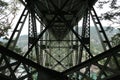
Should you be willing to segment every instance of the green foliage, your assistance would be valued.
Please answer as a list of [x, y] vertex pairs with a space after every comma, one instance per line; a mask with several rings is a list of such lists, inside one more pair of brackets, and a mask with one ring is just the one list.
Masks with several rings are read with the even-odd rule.
[[117, 34], [112, 37], [112, 42], [113, 46], [119, 45], [120, 43], [120, 33]]
[[119, 32], [112, 37], [112, 45], [115, 46], [120, 44], [120, 28], [118, 28]]
[[8, 6], [8, 3], [4, 2], [5, 1], [0, 0], [0, 8], [3, 7]]
[[[20, 47], [16, 46], [13, 51], [17, 53], [22, 53], [22, 51]], [[5, 42], [0, 42], [0, 45], [6, 46], [8, 44]], [[13, 49], [11, 45], [10, 47], [8, 48], [12, 50]]]

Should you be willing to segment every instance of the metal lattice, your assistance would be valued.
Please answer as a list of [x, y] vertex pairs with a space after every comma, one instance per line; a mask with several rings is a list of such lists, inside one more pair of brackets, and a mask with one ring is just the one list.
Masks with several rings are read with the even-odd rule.
[[[86, 0], [63, 0], [65, 1], [57, 0], [20, 0], [23, 4], [25, 7], [17, 24], [6, 47], [0, 46], [0, 78], [6, 80], [111, 80], [115, 77], [119, 77], [120, 71], [120, 65], [119, 60], [120, 52], [119, 54], [120, 49], [120, 45], [113, 47], [112, 47], [101, 23], [93, 6], [95, 4], [96, 0], [90, 0], [92, 1]], [[22, 30], [24, 26], [25, 21], [28, 21], [28, 47], [27, 51], [23, 54], [13, 52], [18, 40]], [[90, 23], [91, 19], [94, 22], [97, 33], [100, 41], [103, 49], [104, 49], [104, 52], [94, 55], [91, 52], [90, 46], [91, 36], [91, 30], [90, 32], [91, 27]], [[82, 30], [81, 32], [79, 27], [78, 23], [83, 17], [83, 21]], [[115, 68], [111, 67], [111, 64], [115, 64]], [[13, 51], [9, 50], [9, 49], [11, 45]], [[38, 27], [40, 28], [38, 31]], [[79, 34], [82, 33], [81, 35]]]

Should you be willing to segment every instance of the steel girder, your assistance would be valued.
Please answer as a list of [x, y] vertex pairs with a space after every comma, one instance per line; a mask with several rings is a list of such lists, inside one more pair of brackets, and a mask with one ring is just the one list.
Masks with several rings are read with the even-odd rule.
[[[105, 51], [112, 48], [112, 46], [104, 30], [104, 28], [103, 28], [101, 23], [94, 8], [91, 8], [91, 13], [90, 13], [96, 28], [99, 38], [103, 47], [104, 52]], [[110, 64], [111, 64], [110, 61], [112, 58], [113, 58], [114, 63], [116, 64], [117, 68], [120, 68], [119, 62], [117, 57], [116, 56], [112, 56], [112, 57], [109, 57], [105, 60], [104, 67], [105, 67]], [[100, 75], [98, 77], [99, 79], [100, 77], [103, 73], [104, 69], [100, 72]], [[107, 76], [107, 75], [106, 74], [106, 76]]]
[[2, 74], [0, 74], [0, 79], [3, 80], [13, 80], [11, 78]]
[[104, 79], [107, 80], [115, 80], [113, 79], [118, 80], [120, 79], [120, 74], [116, 74], [118, 75], [115, 75], [111, 77]]
[[[52, 20], [47, 24], [49, 25], [46, 25], [44, 30], [41, 31], [40, 36], [39, 34], [36, 38], [35, 36], [35, 40], [31, 42], [34, 42], [30, 44], [28, 50], [25, 54], [26, 55], [23, 55], [25, 58], [30, 55], [30, 53], [32, 49], [36, 44], [37, 42], [38, 44], [38, 42], [41, 38], [43, 35], [47, 30], [51, 25], [52, 27], [52, 23], [53, 25], [55, 18], [56, 20], [56, 16], [59, 14], [57, 14], [52, 18], [54, 19], [50, 19]], [[27, 75], [26, 75], [22, 77], [20, 77], [20, 80], [22, 79], [29, 78], [27, 79], [32, 79], [32, 75], [37, 72], [35, 71], [33, 71], [27, 68], [31, 68], [32, 67], [28, 65], [27, 67], [26, 64], [23, 63], [23, 68], [24, 66], [26, 73], [27, 71]], [[35, 18], [35, 16], [33, 16], [34, 15], [30, 13], [31, 12], [33, 11], [29, 11], [29, 12], [30, 16], [31, 15], [29, 19], [29, 21], [31, 21], [29, 29], [31, 30], [29, 31], [33, 31], [29, 33], [33, 35], [31, 36], [33, 36], [37, 35], [33, 33], [34, 29], [32, 28], [35, 28], [35, 20], [34, 21], [33, 17]], [[17, 63], [19, 64], [13, 63], [14, 64], [9, 64], [10, 66], [10, 68], [15, 65], [18, 65], [16, 66], [15, 67], [12, 71], [14, 71], [11, 73], [14, 73], [18, 68], [19, 70], [20, 65], [21, 67], [21, 62]], [[66, 57], [67, 58], [65, 55], [64, 59], [63, 58], [60, 62], [58, 61], [57, 61], [59, 65]], [[13, 34], [14, 35], [17, 30], [16, 28]], [[30, 41], [31, 35], [28, 36], [30, 37], [29, 39]], [[21, 31], [22, 30], [20, 30], [19, 35]], [[30, 9], [31, 8], [27, 9], [30, 10]], [[13, 38], [14, 37], [10, 38], [13, 39]], [[12, 75], [13, 74], [9, 75], [12, 76]], [[11, 42], [10, 40], [9, 43]], [[19, 37], [18, 35], [17, 37]], [[10, 60], [12, 60], [11, 58]], [[15, 79], [17, 79], [16, 77]], [[22, 15], [21, 16], [22, 18]], [[40, 73], [41, 75], [41, 72]]]
[[[20, 64], [24, 64], [34, 68], [36, 71], [37, 72], [39, 72], [43, 74], [39, 76], [42, 77], [40, 78], [45, 77], [42, 79], [45, 80], [47, 79], [43, 79], [45, 78], [49, 78], [47, 80], [50, 79], [60, 79], [64, 77], [62, 76], [60, 76], [62, 75], [58, 72], [45, 68], [44, 67], [39, 65], [40, 64], [34, 63], [34, 62], [30, 60], [25, 58], [26, 57], [23, 57], [18, 54], [15, 54], [17, 53], [10, 51], [12, 50], [7, 50], [5, 47], [1, 46], [0, 47], [0, 52], [2, 55], [6, 55], [7, 57], [11, 58], [16, 61], [17, 61], [17, 64], [16, 64], [13, 66], [18, 65], [20, 62]], [[23, 78], [21, 77], [15, 79], [22, 80], [19, 78]], [[11, 66], [12, 66], [11, 64], [13, 63], [8, 64]], [[29, 73], [31, 74], [34, 72]], [[12, 76], [11, 79], [13, 79]], [[8, 66], [7, 67], [8, 69]]]
[[[69, 69], [62, 73], [61, 74], [66, 75], [68, 75], [74, 72], [76, 72], [85, 67], [86, 65], [87, 67], [89, 63], [89, 65], [94, 64], [98, 61], [104, 58], [109, 57], [114, 55], [118, 55], [114, 53], [120, 52], [119, 51], [119, 49], [120, 45], [119, 45], [113, 48], [98, 55], [93, 58], [86, 61], [70, 69]], [[23, 58], [25, 57], [20, 56], [17, 54], [9, 50], [5, 50], [7, 49], [2, 46], [0, 46], [0, 53], [1, 53], [8, 56], [13, 58], [19, 60], [18, 63], [20, 61], [28, 65], [32, 66], [40, 71], [44, 72], [48, 74], [50, 73], [53, 77], [54, 76], [56, 75], [56, 72], [53, 71], [45, 68], [37, 64], [30, 61], [30, 60]], [[58, 74], [60, 75], [60, 73]]]
[[[25, 10], [27, 8], [28, 11], [30, 15], [29, 22], [29, 33], [33, 35], [28, 35], [29, 39], [29, 43], [30, 43], [28, 50], [23, 57], [7, 49], [2, 46], [0, 46], [0, 50], [1, 56], [0, 61], [1, 65], [0, 70], [5, 69], [4, 74], [5, 75], [9, 76], [9, 73], [12, 79], [16, 79], [20, 80], [27, 79], [33, 80], [34, 76], [38, 75], [38, 80], [61, 79], [65, 80], [68, 79], [66, 76], [74, 80], [75, 78], [79, 80], [81, 76], [86, 79], [90, 79], [92, 80], [91, 76], [85, 73], [85, 71], [81, 71], [81, 70], [89, 66], [91, 70], [91, 66], [95, 65], [100, 72], [98, 76], [98, 80], [103, 78], [101, 77], [108, 77], [115, 73], [115, 74], [119, 74], [120, 72], [119, 70], [113, 69], [109, 65], [107, 59], [105, 64], [100, 64], [100, 60], [102, 60], [105, 58], [110, 58], [111, 56], [115, 57], [113, 56], [119, 55], [119, 49], [120, 45], [117, 46], [113, 48], [110, 47], [110, 49], [94, 57], [89, 48], [86, 44], [84, 40], [79, 35], [79, 31], [75, 31], [73, 27], [76, 23], [77, 24], [79, 19], [81, 19], [81, 13], [82, 15], [81, 10], [75, 11], [75, 13], [70, 13], [65, 11], [68, 5], [71, 0], [67, 0], [63, 1], [63, 5], [61, 6], [57, 6], [53, 0], [47, 1], [49, 0], [45, 0], [47, 4], [51, 4], [48, 6], [52, 6], [53, 10], [56, 10], [52, 12], [51, 7], [47, 7], [49, 12], [44, 11], [39, 4], [43, 5], [44, 1], [42, 2], [39, 0], [34, 2], [33, 0], [26, 0], [27, 2], [20, 0], [25, 6]], [[87, 60], [78, 64], [79, 60], [78, 56], [80, 55], [79, 52], [80, 46], [79, 48], [80, 43], [82, 46], [86, 51], [90, 57], [91, 58]], [[36, 53], [36, 61], [38, 64], [35, 63], [30, 60], [29, 61], [28, 54], [31, 58], [34, 55], [30, 55], [34, 47], [37, 49], [35, 49]], [[36, 24], [36, 20], [37, 20], [41, 23], [42, 27], [39, 35], [37, 37], [37, 32], [36, 28], [37, 28]], [[23, 67], [25, 72], [26, 73], [18, 77], [17, 74], [19, 74], [15, 71], [19, 69], [23, 70], [20, 68]], [[61, 68], [58, 68], [61, 66], [65, 71], [61, 73], [53, 70], [49, 70], [54, 68], [57, 67], [61, 72]], [[89, 28], [82, 30], [88, 32], [84, 32], [89, 36], [86, 37], [90, 37], [90, 30], [89, 32], [90, 25], [87, 26]], [[90, 16], [86, 16], [91, 14], [89, 13], [88, 12], [85, 16], [88, 21], [89, 25]], [[90, 4], [86, 3], [87, 5], [82, 9], [84, 13], [88, 5]], [[118, 69], [119, 68], [119, 64], [117, 60], [115, 60], [117, 65]], [[22, 26], [17, 37], [20, 37], [19, 36], [20, 33], [23, 26]], [[12, 40], [12, 37], [7, 47], [8, 48]], [[106, 36], [104, 30], [102, 30], [105, 38]], [[17, 32], [17, 28], [13, 33], [13, 35]], [[69, 20], [66, 16], [67, 15], [68, 16], [69, 14], [70, 18]], [[14, 45], [14, 47], [16, 43], [18, 39], [18, 38], [16, 38], [16, 40]], [[30, 39], [33, 38], [35, 39], [32, 42]], [[86, 71], [91, 71], [88, 69], [86, 69]], [[109, 41], [107, 40], [108, 45], [109, 45]], [[84, 21], [85, 25], [86, 25], [86, 21]], [[40, 59], [38, 58], [37, 57], [39, 57], [40, 54]], [[57, 56], [54, 54], [58, 54]], [[69, 67], [68, 63], [70, 63]], [[87, 9], [91, 9], [91, 6], [90, 8]], [[97, 0], [92, 0], [95, 1]], [[25, 15], [20, 15], [23, 16]], [[24, 20], [23, 23], [25, 22]], [[20, 23], [19, 21], [18, 24]], [[44, 30], [43, 28], [44, 25]], [[58, 57], [61, 56], [63, 57]], [[71, 67], [74, 66], [76, 67]], [[51, 69], [46, 69], [49, 68]]]
[[114, 47], [109, 50], [102, 53], [86, 61], [74, 67], [63, 72], [62, 74], [66, 75], [71, 74], [78, 71], [79, 70], [85, 67], [86, 66], [93, 64], [97, 64], [95, 63], [98, 62], [98, 61], [107, 57], [114, 56], [112, 55], [117, 55], [117, 54], [120, 50], [120, 45], [119, 45], [115, 47]]
[[[114, 53], [120, 52], [119, 51], [120, 47], [120, 45], [117, 46], [107, 51], [105, 51], [105, 52], [98, 55], [93, 58], [86, 61], [74, 67], [63, 72], [61, 74], [66, 75], [69, 75], [70, 74], [78, 71], [86, 66], [88, 66], [89, 63], [89, 65], [92, 64], [96, 64], [96, 62], [104, 58], [109, 57], [114, 55], [118, 55]], [[26, 59], [23, 57], [9, 50], [6, 50], [6, 48], [2, 46], [0, 46], [0, 53], [1, 53], [8, 56], [18, 60], [19, 63], [19, 61], [33, 67], [38, 70], [42, 72], [50, 75], [51, 73], [51, 76], [55, 75], [56, 73], [59, 75], [60, 75], [60, 73], [58, 74], [58, 72], [55, 72], [51, 70], [45, 68], [27, 59]]]

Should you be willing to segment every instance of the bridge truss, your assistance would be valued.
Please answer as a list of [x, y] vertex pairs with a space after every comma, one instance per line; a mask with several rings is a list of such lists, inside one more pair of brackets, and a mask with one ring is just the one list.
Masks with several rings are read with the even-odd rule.
[[[117, 77], [118, 79], [119, 80], [120, 72], [120, 64], [119, 60], [120, 55], [119, 50], [120, 52], [120, 45], [113, 47], [112, 46], [99, 19], [95, 10], [93, 6], [95, 4], [96, 0], [63, 0], [65, 1], [59, 0], [20, 0], [23, 4], [25, 7], [12, 34], [8, 43], [6, 47], [0, 46], [0, 79], [5, 80], [112, 80]], [[21, 32], [25, 26], [26, 27], [28, 28], [28, 45], [27, 52], [23, 54], [18, 53], [14, 52], [14, 49], [20, 36]], [[92, 52], [91, 45], [90, 41], [92, 40], [91, 37], [91, 26], [90, 21], [93, 21], [94, 24], [97, 32], [96, 37], [97, 35], [103, 49], [103, 52], [94, 54]], [[83, 20], [82, 29], [81, 31], [78, 25], [79, 20]], [[28, 26], [24, 25], [26, 21], [28, 21]], [[11, 51], [10, 47], [12, 47]]]

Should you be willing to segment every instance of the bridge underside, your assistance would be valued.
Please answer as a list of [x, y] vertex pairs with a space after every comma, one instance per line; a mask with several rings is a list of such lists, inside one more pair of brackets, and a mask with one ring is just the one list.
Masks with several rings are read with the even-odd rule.
[[[120, 49], [120, 45], [116, 46], [113, 47], [109, 41], [95, 10], [93, 7], [97, 0], [24, 0], [19, 0], [25, 7], [11, 36], [6, 47], [0, 46], [0, 78], [4, 80], [112, 80], [117, 77], [118, 79], [119, 80], [120, 68], [120, 61], [119, 63], [120, 57], [120, 52], [119, 54]], [[26, 52], [22, 53], [13, 52], [16, 46], [19, 39], [21, 33], [25, 26], [26, 27], [28, 28], [28, 47]], [[90, 23], [91, 19], [95, 25], [96, 32], [96, 36], [98, 36], [98, 39], [101, 44], [100, 46], [102, 47], [103, 51], [95, 53], [93, 53], [93, 49], [91, 47], [91, 34], [91, 28], [92, 30]], [[78, 26], [78, 23], [81, 19], [83, 23], [80, 28], [80, 26]], [[26, 21], [28, 21], [28, 26], [24, 25]]]

